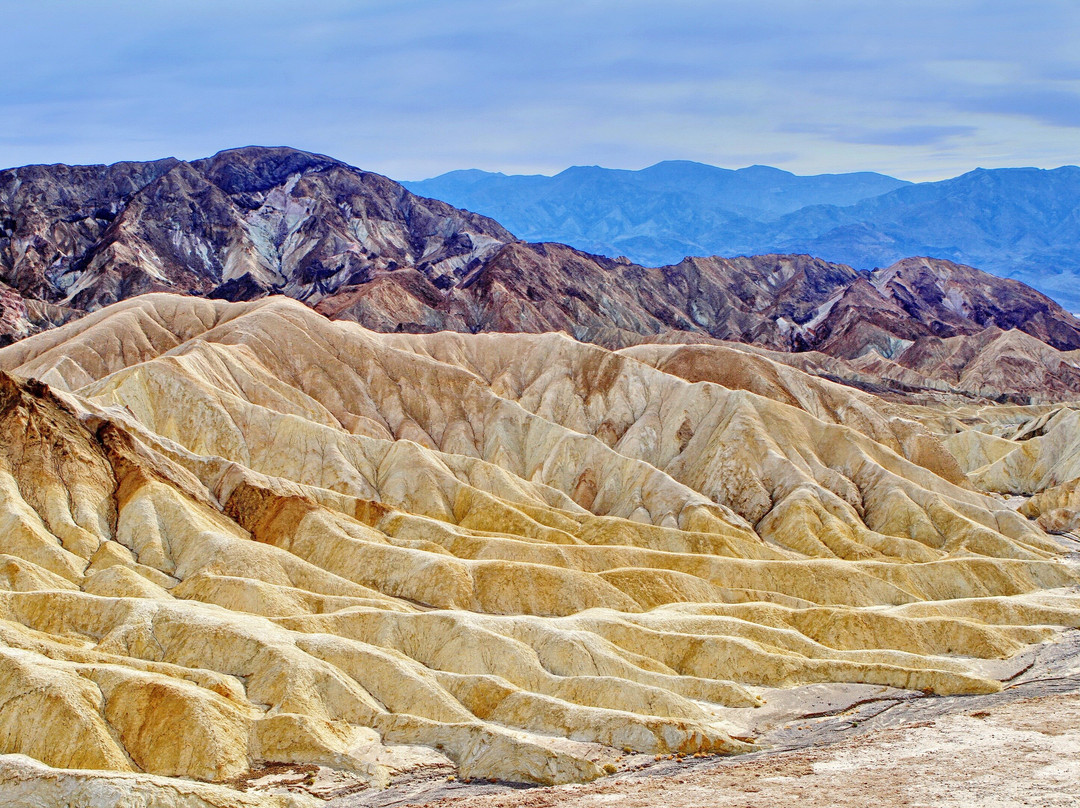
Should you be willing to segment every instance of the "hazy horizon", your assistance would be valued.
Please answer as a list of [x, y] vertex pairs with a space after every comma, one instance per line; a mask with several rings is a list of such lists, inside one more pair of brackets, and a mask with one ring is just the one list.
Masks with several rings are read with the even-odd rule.
[[[823, 176], [856, 173], [873, 173], [904, 180], [904, 177], [870, 169], [855, 169], [851, 171], [825, 171], [805, 173], [776, 166], [758, 163], [738, 166], [719, 166], [697, 160], [685, 160], [674, 158], [634, 167], [610, 166], [595, 164], [579, 164], [548, 172], [514, 173], [485, 169], [472, 166], [456, 169], [452, 169], [430, 177], [410, 178], [399, 178], [404, 182], [417, 182], [458, 171], [478, 171], [506, 176], [540, 176], [550, 178], [574, 168], [597, 168], [609, 170], [635, 172], [644, 170], [666, 162], [688, 162], [725, 170], [738, 171], [756, 167], [761, 167], [781, 170], [799, 176]], [[1032, 169], [1050, 171], [1065, 168], [1078, 167], [1076, 163], [1066, 163], [1054, 166], [1011, 165], [1005, 166], [973, 166], [957, 173], [916, 180], [906, 180], [913, 183], [941, 181], [979, 170], [1012, 169]]]
[[[472, 166], [453, 168], [428, 176], [414, 177], [388, 176], [393, 180], [409, 183], [419, 182], [455, 172], [482, 171], [486, 173], [507, 176], [530, 176], [551, 178], [575, 168], [597, 168], [606, 170], [634, 172], [644, 170], [666, 162], [686, 162], [731, 171], [739, 171], [756, 167], [761, 167], [780, 170], [799, 176], [817, 176], [856, 173], [874, 173], [904, 180], [901, 176], [871, 169], [855, 169], [851, 171], [825, 171], [806, 173], [768, 164], [758, 163], [736, 166], [720, 166], [698, 160], [672, 158], [634, 167], [602, 165], [596, 163], [571, 165], [549, 171], [511, 172]], [[124, 162], [151, 162], [156, 160], [173, 158], [188, 161], [211, 157], [219, 152], [252, 147], [257, 148], [294, 148], [305, 151], [289, 144], [247, 144], [243, 146], [228, 146], [209, 153], [182, 157], [176, 154], [167, 154], [140, 160], [133, 160], [126, 158], [105, 163], [65, 163], [69, 165], [86, 165], [109, 164]], [[1052, 166], [1017, 165], [1001, 166], [973, 166], [958, 173], [907, 181], [915, 183], [947, 180], [978, 170], [1011, 169], [1034, 169], [1048, 171], [1077, 166], [1076, 162]], [[19, 168], [34, 165], [50, 165], [58, 162], [49, 163], [35, 162], [16, 165], [0, 165], [0, 170]], [[342, 161], [362, 170], [373, 170], [363, 165]], [[315, 152], [334, 159], [343, 159], [335, 155], [323, 152]]]

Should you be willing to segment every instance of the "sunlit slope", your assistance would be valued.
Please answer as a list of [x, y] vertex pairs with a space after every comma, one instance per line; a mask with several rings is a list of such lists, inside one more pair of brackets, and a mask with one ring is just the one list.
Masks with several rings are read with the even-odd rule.
[[738, 369], [752, 357], [723, 348], [693, 361], [714, 367], [705, 377], [679, 370], [657, 354], [613, 353], [557, 335], [379, 335], [278, 298], [243, 305], [155, 294], [126, 301], [1, 351], [0, 429], [0, 752], [21, 752], [54, 767], [105, 769], [222, 781], [263, 760], [322, 763], [379, 781], [389, 774], [383, 744], [418, 744], [443, 750], [467, 774], [556, 783], [597, 777], [613, 749], [734, 752], [747, 747], [724, 732], [715, 707], [755, 705], [755, 688], [813, 682], [870, 682], [953, 694], [994, 690], [967, 657], [1004, 657], [1066, 625], [1080, 625], [1080, 603], [1041, 592], [1076, 582], [1038, 526], [971, 488], [930, 432], [872, 398], [753, 356], [754, 378]]
[[946, 435], [944, 442], [963, 466], [973, 484], [986, 491], [1029, 498], [1019, 507], [1020, 513], [1036, 520], [1046, 530], [1056, 533], [1075, 533], [1080, 529], [1080, 411], [1075, 402], [1037, 407], [1004, 408], [1001, 412], [991, 408], [976, 408], [957, 414], [962, 416], [938, 427]]

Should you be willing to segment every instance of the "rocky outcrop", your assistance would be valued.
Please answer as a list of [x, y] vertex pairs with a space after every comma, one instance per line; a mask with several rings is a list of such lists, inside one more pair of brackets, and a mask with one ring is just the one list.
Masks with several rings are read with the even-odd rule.
[[82, 312], [72, 308], [54, 305], [39, 300], [27, 299], [13, 289], [0, 282], [0, 347], [9, 344], [22, 338], [56, 326], [82, 315]]

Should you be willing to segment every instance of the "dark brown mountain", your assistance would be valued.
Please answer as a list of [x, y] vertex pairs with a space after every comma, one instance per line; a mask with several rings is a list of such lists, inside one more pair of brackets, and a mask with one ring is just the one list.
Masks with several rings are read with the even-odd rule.
[[360, 283], [401, 267], [416, 266], [434, 283], [448, 285], [443, 279], [514, 238], [495, 221], [414, 196], [394, 182], [325, 157], [283, 148], [244, 148], [190, 163], [169, 159], [153, 163], [87, 167], [33, 166], [0, 172], [0, 279], [24, 296], [88, 310], [148, 291], [173, 291], [239, 300], [279, 292], [302, 300], [317, 299], [346, 283]]
[[351, 285], [324, 299], [316, 308], [332, 317], [353, 320], [378, 330], [565, 331], [580, 339], [620, 348], [672, 331], [708, 338], [755, 342], [786, 351], [795, 345], [795, 331], [785, 318], [808, 319], [828, 297], [860, 277], [854, 270], [804, 256], [758, 256], [746, 258], [692, 258], [670, 267], [650, 268], [580, 252], [562, 244], [508, 243], [469, 272], [453, 287], [443, 291], [413, 275], [398, 272], [378, 284]]
[[1079, 347], [1076, 319], [1043, 295], [1018, 281], [1000, 278], [950, 261], [909, 257], [886, 269], [875, 270], [848, 287], [820, 324], [814, 328], [814, 346], [832, 355], [850, 358], [864, 354], [870, 344], [885, 356], [891, 356], [911, 342], [929, 336], [941, 338], [976, 334], [991, 326], [1004, 330], [1017, 329], [1059, 349], [1071, 350]]
[[[490, 219], [413, 195], [393, 181], [326, 157], [285, 148], [247, 147], [191, 162], [175, 160], [84, 167], [32, 166], [0, 172], [0, 312], [0, 339], [10, 341], [122, 299], [151, 291], [169, 291], [238, 301], [279, 293], [304, 301], [326, 315], [385, 331], [562, 331], [614, 349], [649, 341], [751, 343], [781, 352], [816, 351], [847, 363], [828, 372], [851, 383], [870, 384], [876, 372], [892, 384], [972, 393], [989, 387], [953, 369], [961, 355], [969, 366], [994, 341], [981, 336], [965, 348], [954, 340], [1016, 329], [1054, 353], [1080, 349], [1080, 323], [1057, 304], [1026, 286], [947, 261], [913, 258], [871, 273], [801, 255], [694, 258], [656, 269], [585, 253], [560, 244], [526, 244]], [[1071, 366], [1039, 350], [1036, 373], [1024, 372], [1024, 390], [1048, 368], [1055, 396], [1080, 387]], [[1008, 394], [1008, 375], [996, 375], [992, 390]]]
[[60, 325], [81, 315], [83, 312], [67, 307], [60, 306], [35, 299], [26, 299], [18, 292], [0, 281], [0, 347], [34, 333]]

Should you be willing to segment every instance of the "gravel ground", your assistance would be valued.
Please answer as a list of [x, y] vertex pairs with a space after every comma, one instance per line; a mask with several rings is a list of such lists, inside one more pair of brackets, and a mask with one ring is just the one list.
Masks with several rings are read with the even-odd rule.
[[417, 770], [379, 791], [367, 790], [331, 799], [332, 808], [396, 808], [404, 806], [490, 808], [639, 808], [737, 808], [911, 806], [1002, 808], [1009, 806], [1080, 806], [1080, 631], [1068, 631], [1055, 643], [1039, 646], [1012, 660], [1004, 691], [986, 696], [930, 697], [917, 693], [862, 686], [815, 686], [796, 691], [757, 718], [758, 739], [766, 750], [737, 757], [656, 761], [643, 755], [624, 760], [625, 771], [585, 785], [525, 788], [501, 783], [449, 782], [443, 770]]
[[674, 808], [784, 808], [795, 805], [811, 808], [863, 808], [870, 805], [1002, 808], [1009, 806], [1073, 807], [1080, 803], [1080, 693], [1014, 700], [982, 710], [946, 715], [928, 721], [861, 733], [828, 746], [769, 753], [721, 765], [682, 766], [663, 774], [653, 773], [614, 777], [582, 786], [536, 789], [519, 792], [449, 796], [423, 805], [444, 808], [459, 804], [475, 808], [530, 808], [565, 807]]

